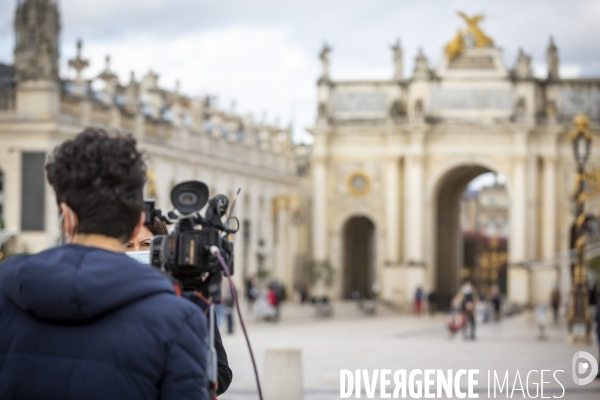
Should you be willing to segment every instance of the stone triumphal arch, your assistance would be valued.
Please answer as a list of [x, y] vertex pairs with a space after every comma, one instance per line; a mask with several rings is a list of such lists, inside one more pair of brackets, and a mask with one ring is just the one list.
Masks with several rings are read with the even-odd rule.
[[[567, 137], [574, 114], [584, 111], [590, 118], [592, 132], [597, 136], [600, 113], [600, 79], [561, 79], [558, 50], [551, 38], [547, 50], [548, 76], [543, 78], [533, 77], [530, 57], [521, 50], [513, 67], [506, 67], [500, 48], [473, 23], [449, 42], [442, 60], [436, 68], [431, 68], [424, 53], [419, 51], [411, 78], [404, 78], [402, 49], [399, 43], [393, 46], [394, 72], [390, 80], [337, 81], [331, 78], [328, 69], [330, 48], [326, 46], [321, 53], [323, 71], [318, 83], [318, 117], [311, 131], [315, 138], [311, 159], [312, 197], [312, 255], [316, 261], [329, 261], [337, 271], [334, 292], [340, 296], [348, 296], [348, 284], [362, 268], [373, 268], [371, 278], [381, 299], [401, 306], [410, 304], [416, 288], [435, 289], [446, 304], [461, 282], [462, 253], [459, 216], [460, 198], [469, 181], [486, 171], [504, 175], [508, 199], [509, 231], [508, 237], [507, 296], [512, 303], [523, 305], [546, 302], [552, 286], [560, 280], [560, 265], [551, 261], [569, 247], [570, 205], [574, 166], [571, 144]], [[351, 238], [345, 224], [354, 216], [366, 217], [374, 226], [367, 245], [373, 256], [349, 271], [347, 243], [366, 240], [364, 229]], [[537, 260], [549, 260], [543, 268], [533, 268]], [[591, 154], [600, 155], [597, 139]], [[600, 156], [590, 161], [597, 169]], [[597, 209], [598, 204], [590, 204], [588, 209]]]

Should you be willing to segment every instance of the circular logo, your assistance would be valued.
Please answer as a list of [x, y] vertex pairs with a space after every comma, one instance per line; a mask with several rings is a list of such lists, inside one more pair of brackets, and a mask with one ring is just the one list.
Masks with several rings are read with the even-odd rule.
[[575, 384], [580, 385], [586, 385], [594, 381], [598, 372], [598, 361], [589, 353], [582, 351], [578, 351], [573, 355], [572, 362], [572, 377]]

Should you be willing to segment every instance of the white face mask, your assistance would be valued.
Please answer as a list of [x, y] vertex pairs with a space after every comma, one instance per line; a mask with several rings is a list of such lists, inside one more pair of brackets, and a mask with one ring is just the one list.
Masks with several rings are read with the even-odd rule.
[[136, 251], [126, 252], [125, 254], [130, 257], [134, 259], [142, 264], [146, 265], [150, 265], [150, 252], [151, 251], [148, 250], [144, 251]]

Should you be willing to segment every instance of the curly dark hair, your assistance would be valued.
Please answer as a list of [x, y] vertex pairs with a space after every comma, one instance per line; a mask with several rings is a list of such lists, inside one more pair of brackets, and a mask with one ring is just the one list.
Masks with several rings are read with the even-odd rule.
[[143, 207], [143, 187], [146, 181], [146, 167], [143, 153], [136, 148], [136, 140], [130, 135], [123, 135], [117, 132], [110, 135], [103, 129], [87, 128], [73, 139], [66, 141], [55, 148], [46, 165], [47, 180], [56, 192], [57, 203], [65, 202], [73, 211], [79, 219], [78, 234], [101, 234], [119, 239], [124, 242], [129, 240], [139, 220]]

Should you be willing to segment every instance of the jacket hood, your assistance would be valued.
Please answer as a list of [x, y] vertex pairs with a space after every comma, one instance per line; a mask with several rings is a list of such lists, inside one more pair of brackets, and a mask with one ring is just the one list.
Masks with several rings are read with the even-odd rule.
[[23, 310], [39, 318], [63, 321], [84, 321], [110, 312], [149, 296], [163, 292], [174, 292], [173, 286], [167, 277], [157, 270], [134, 260], [124, 254], [80, 245], [68, 245], [50, 249], [35, 255], [22, 255], [11, 257], [0, 265], [0, 292]]

